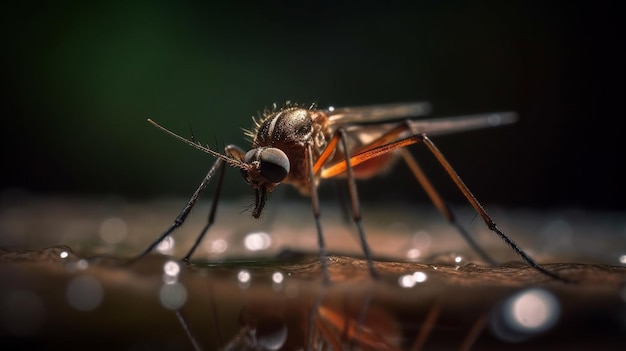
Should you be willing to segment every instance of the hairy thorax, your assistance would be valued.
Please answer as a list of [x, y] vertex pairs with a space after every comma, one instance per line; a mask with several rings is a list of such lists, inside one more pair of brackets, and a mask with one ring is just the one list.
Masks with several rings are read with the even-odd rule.
[[307, 160], [306, 159], [306, 150], [310, 147], [314, 163], [326, 146], [327, 141], [330, 136], [330, 131], [328, 127], [328, 118], [323, 112], [295, 106], [281, 109], [268, 114], [259, 122], [254, 133], [253, 147], [272, 147], [280, 149], [288, 156], [290, 164], [290, 172], [283, 182], [291, 184], [297, 188], [304, 194], [310, 194], [310, 185]]

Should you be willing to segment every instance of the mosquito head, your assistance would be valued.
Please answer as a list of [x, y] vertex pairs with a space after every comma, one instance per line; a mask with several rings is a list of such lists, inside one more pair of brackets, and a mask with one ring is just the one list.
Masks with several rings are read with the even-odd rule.
[[255, 206], [253, 212], [254, 218], [259, 218], [265, 204], [267, 193], [271, 191], [286, 178], [289, 173], [290, 167], [289, 159], [285, 153], [279, 149], [271, 147], [260, 147], [250, 150], [245, 154], [244, 163], [250, 166], [241, 169], [242, 176], [255, 190]]

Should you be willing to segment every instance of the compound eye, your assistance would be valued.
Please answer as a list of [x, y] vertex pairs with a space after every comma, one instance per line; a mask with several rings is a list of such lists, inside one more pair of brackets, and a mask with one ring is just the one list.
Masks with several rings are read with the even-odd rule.
[[286, 154], [278, 148], [267, 148], [260, 151], [260, 171], [262, 175], [272, 183], [279, 183], [286, 178], [290, 169], [290, 163]]
[[245, 156], [245, 162], [249, 164], [253, 162], [259, 162], [259, 171], [264, 178], [273, 183], [279, 183], [286, 178], [290, 169], [290, 163], [288, 158], [284, 152], [279, 149], [270, 147], [266, 148], [259, 148], [248, 151]]

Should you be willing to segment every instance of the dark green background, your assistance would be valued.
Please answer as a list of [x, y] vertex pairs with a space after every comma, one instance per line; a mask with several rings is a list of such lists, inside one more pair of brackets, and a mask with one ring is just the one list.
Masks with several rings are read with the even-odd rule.
[[[435, 139], [470, 187], [484, 202], [515, 206], [575, 206], [587, 208], [624, 208], [622, 125], [624, 117], [624, 37], [620, 32], [623, 13], [614, 2], [426, 1], [410, 5], [382, 2], [285, 2], [216, 4], [198, 1], [76, 2], [3, 4], [2, 27], [3, 113], [1, 189], [21, 189], [38, 194], [119, 195], [128, 199], [191, 194], [212, 162], [211, 158], [164, 135], [145, 121], [149, 117], [188, 137], [191, 125], [196, 139], [215, 146], [230, 143], [247, 146], [240, 128], [251, 128], [251, 116], [274, 102], [292, 101], [339, 106], [425, 100], [433, 103], [435, 116], [510, 110], [518, 111], [522, 120], [511, 127]], [[403, 166], [394, 176], [361, 184], [363, 200], [384, 200], [403, 197], [424, 199]], [[461, 200], [454, 188], [427, 156], [425, 165], [450, 201]], [[229, 173], [227, 194], [249, 190], [235, 171]]]

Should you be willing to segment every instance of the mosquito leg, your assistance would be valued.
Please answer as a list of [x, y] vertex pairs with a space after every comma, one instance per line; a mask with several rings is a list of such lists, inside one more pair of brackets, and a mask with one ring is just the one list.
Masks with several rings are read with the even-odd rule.
[[559, 280], [568, 282], [568, 280], [553, 272], [545, 268], [539, 264], [524, 251], [509, 237], [500, 230], [496, 224], [466, 185], [464, 183], [450, 164], [441, 152], [429, 138], [424, 134], [420, 134], [414, 136], [418, 141], [422, 141], [429, 149], [450, 177], [472, 206], [481, 217], [489, 229], [500, 237], [511, 249], [517, 253], [520, 258], [537, 271], [549, 277]]
[[[498, 263], [486, 253], [475, 241], [465, 228], [458, 223], [451, 209], [447, 206], [419, 166], [416, 161], [405, 148], [399, 148], [402, 156], [418, 181], [427, 193], [434, 205], [439, 211], [458, 231], [471, 248], [481, 256], [483, 260], [492, 265]], [[401, 124], [384, 134], [369, 144], [367, 149], [362, 150], [352, 157], [353, 165], [364, 160], [372, 157], [359, 157], [359, 155], [366, 155], [368, 151], [374, 152], [380, 148], [384, 148], [387, 145], [393, 145], [393, 142], [398, 140], [397, 137], [403, 133], [410, 130], [410, 125], [406, 124]], [[342, 162], [335, 165], [341, 166], [341, 170], [345, 171], [345, 163]]]
[[[323, 323], [320, 318], [320, 309], [322, 302], [326, 295], [327, 291], [326, 286], [322, 286], [318, 292], [314, 302], [312, 303], [308, 317], [308, 321], [307, 332], [305, 343], [305, 351], [311, 351], [315, 347], [317, 336], [321, 333], [325, 338], [323, 339], [332, 340], [328, 337], [333, 335], [327, 329]], [[333, 348], [338, 350], [341, 348]]]
[[476, 198], [467, 187], [447, 160], [430, 139], [424, 134], [416, 134], [405, 138], [401, 139], [370, 149], [364, 151], [350, 157], [350, 163], [346, 162], [339, 162], [325, 168], [322, 172], [322, 177], [327, 178], [346, 171], [348, 165], [356, 166], [370, 159], [404, 147], [422, 142], [426, 145], [474, 209], [480, 216], [489, 229], [496, 234], [525, 262], [535, 270], [551, 278], [566, 282], [570, 281], [553, 272], [548, 270], [536, 262], [509, 237], [500, 230]]
[[351, 221], [351, 217], [349, 205], [349, 197], [346, 193], [345, 183], [339, 181], [339, 179], [332, 178], [328, 180], [333, 182], [336, 189], [337, 199], [340, 205], [341, 215], [343, 223], [348, 223]]
[[472, 249], [487, 262], [492, 265], [498, 264], [497, 262], [483, 250], [473, 238], [466, 230], [466, 229], [457, 222], [453, 212], [443, 200], [419, 165], [415, 159], [406, 148], [401, 148], [400, 152], [403, 158], [424, 190], [425, 190], [431, 201], [448, 222], [452, 224]]
[[362, 248], [368, 263], [370, 274], [373, 278], [378, 278], [379, 276], [373, 265], [373, 256], [367, 242], [362, 224], [362, 219], [356, 183], [351, 163], [350, 156], [348, 153], [348, 147], [346, 137], [343, 131], [339, 130], [342, 145], [345, 155], [345, 161], [348, 179], [349, 191], [352, 208], [353, 221], [357, 227], [360, 241]]
[[316, 226], [318, 239], [318, 244], [321, 267], [323, 283], [326, 285], [330, 284], [330, 280], [328, 272], [326, 246], [322, 230], [320, 219], [320, 210], [317, 186], [315, 183], [315, 177], [313, 165], [312, 150], [311, 146], [309, 145], [306, 150], [306, 155], [309, 173], [309, 179], [311, 190], [311, 195], [310, 193], [313, 214]]
[[222, 188], [223, 180], [225, 172], [226, 167], [220, 167], [219, 174], [214, 197], [213, 201], [208, 217], [207, 222], [200, 233], [197, 237], [193, 245], [188, 252], [184, 257], [182, 261], [189, 263], [190, 258], [195, 251], [210, 227], [214, 222]]
[[431, 333], [440, 314], [443, 306], [443, 300], [438, 298], [429, 310], [425, 320], [424, 321], [418, 335], [412, 345], [411, 351], [421, 351], [430, 333]]
[[186, 320], [181, 310], [176, 310], [176, 315], [181, 325], [193, 347], [193, 350], [198, 351], [202, 351], [203, 349], [202, 348], [195, 337], [192, 333]]
[[217, 169], [221, 167], [224, 161], [221, 159], [217, 159], [203, 180], [185, 206], [170, 227], [169, 227], [153, 242], [140, 254], [131, 260], [131, 263], [145, 256], [149, 253], [170, 234], [184, 223], [184, 221], [199, 198], [202, 192], [207, 186], [217, 170]]
[[321, 338], [320, 343], [323, 347], [324, 345], [329, 346], [331, 350], [342, 350], [343, 348], [340, 341], [334, 334], [330, 327], [324, 323], [321, 319], [316, 319], [316, 323], [315, 325], [319, 331], [319, 332]]
[[219, 313], [216, 299], [216, 295], [213, 284], [209, 281], [207, 281], [208, 294], [209, 298], [209, 302], [211, 310], [211, 319], [213, 326], [212, 328], [215, 332], [217, 343], [217, 349], [222, 350], [225, 343], [222, 330], [222, 324], [219, 320]]
[[349, 346], [349, 350], [354, 350], [359, 339], [359, 334], [365, 326], [365, 323], [370, 306], [372, 302], [374, 286], [371, 284], [367, 290], [367, 294], [365, 300], [361, 306], [359, 314], [358, 319], [355, 326], [353, 335], [351, 335], [349, 339], [350, 343]]
[[484, 328], [488, 318], [488, 314], [482, 314], [479, 318], [474, 324], [471, 329], [469, 333], [463, 341], [458, 351], [469, 351], [476, 341], [480, 335]]

